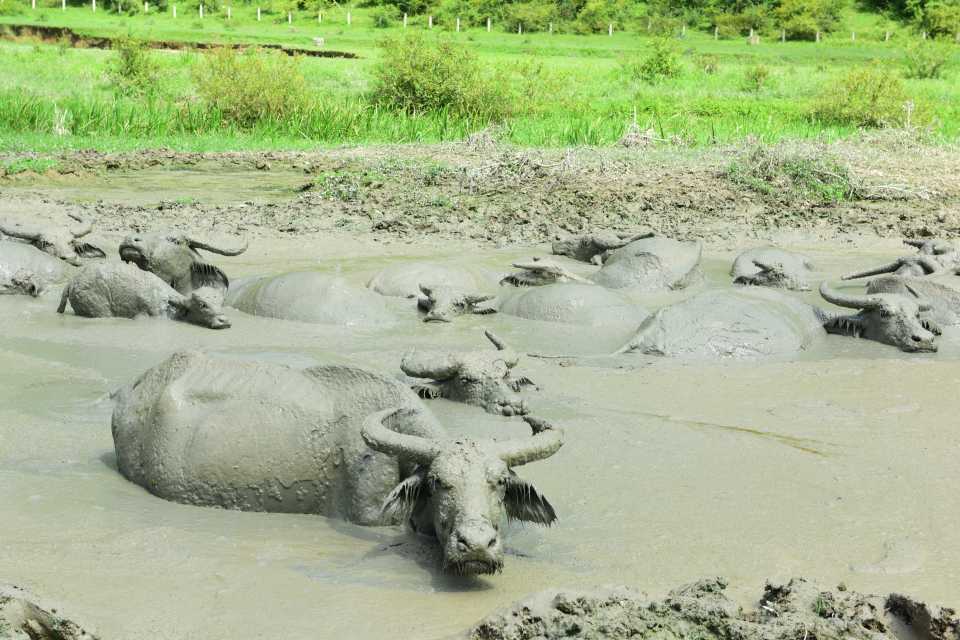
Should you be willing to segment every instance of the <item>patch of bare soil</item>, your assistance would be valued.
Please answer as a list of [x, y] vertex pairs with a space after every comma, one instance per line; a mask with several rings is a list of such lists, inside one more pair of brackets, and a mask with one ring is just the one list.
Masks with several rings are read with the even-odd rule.
[[63, 617], [56, 608], [45, 604], [41, 606], [34, 597], [18, 587], [0, 584], [0, 638], [14, 640], [97, 640], [96, 636], [86, 631], [76, 623]]
[[[815, 197], [774, 180], [760, 190], [731, 178], [730, 166], [754, 153], [757, 145], [703, 150], [648, 146], [602, 149], [534, 150], [505, 147], [487, 136], [453, 144], [355, 147], [316, 152], [228, 153], [209, 154], [156, 151], [118, 154], [75, 152], [56, 156], [58, 171], [79, 176], [156, 167], [303, 171], [304, 180], [297, 193], [282, 202], [214, 204], [176, 202], [177, 194], [150, 208], [106, 203], [81, 204], [82, 214], [93, 219], [102, 231], [178, 226], [255, 235], [298, 234], [336, 230], [402, 240], [427, 236], [452, 237], [493, 244], [530, 243], [596, 228], [628, 230], [643, 226], [672, 237], [714, 240], [736, 237], [763, 237], [791, 228], [827, 239], [842, 233], [913, 237], [960, 235], [960, 154], [956, 147], [932, 146], [905, 135], [880, 134], [835, 144], [806, 144], [805, 158], [827, 153], [855, 187], [840, 201]], [[24, 156], [8, 153], [6, 161]]]
[[469, 640], [548, 640], [566, 638], [605, 640], [613, 638], [727, 640], [882, 640], [955, 640], [960, 637], [960, 622], [952, 609], [933, 607], [894, 593], [885, 598], [852, 592], [841, 586], [835, 589], [823, 589], [801, 577], [784, 584], [767, 584], [757, 606], [746, 610], [735, 605], [725, 594], [727, 584], [721, 577], [699, 581], [672, 591], [662, 600], [656, 600], [626, 588], [613, 588], [587, 592], [548, 591], [533, 596], [481, 622], [468, 632]]

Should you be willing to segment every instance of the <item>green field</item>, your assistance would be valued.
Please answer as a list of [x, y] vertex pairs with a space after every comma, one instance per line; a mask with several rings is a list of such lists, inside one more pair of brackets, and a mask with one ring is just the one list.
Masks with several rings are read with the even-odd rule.
[[[117, 96], [104, 74], [113, 52], [24, 39], [0, 41], [0, 149], [44, 151], [67, 148], [131, 149], [162, 146], [186, 150], [308, 148], [332, 144], [458, 140], [491, 124], [485, 120], [436, 111], [412, 115], [369, 103], [367, 98], [382, 38], [402, 32], [402, 27], [376, 28], [367, 10], [352, 9], [352, 25], [346, 25], [346, 8], [326, 8], [320, 24], [315, 14], [297, 13], [289, 25], [285, 16], [265, 14], [258, 23], [255, 4], [235, 6], [228, 21], [225, 9], [201, 18], [183, 5], [176, 20], [170, 12], [126, 15], [73, 7], [61, 12], [59, 5], [0, 16], [0, 25], [64, 26], [86, 36], [131, 36], [147, 40], [225, 43], [272, 44], [311, 49], [317, 36], [325, 39], [323, 49], [355, 53], [357, 59], [302, 57], [297, 60], [311, 93], [312, 109], [296, 119], [266, 120], [251, 127], [239, 127], [197, 99], [191, 69], [204, 54], [191, 49], [152, 52], [162, 68], [157, 96], [149, 100]], [[811, 116], [811, 105], [839, 74], [877, 60], [886, 68], [902, 68], [905, 45], [919, 36], [872, 14], [850, 12], [843, 29], [819, 42], [782, 42], [770, 37], [753, 46], [743, 39], [715, 40], [711, 34], [689, 31], [677, 39], [682, 67], [681, 75], [651, 84], [633, 79], [624, 72], [624, 61], [645, 56], [653, 39], [644, 33], [619, 32], [609, 35], [525, 34], [479, 28], [456, 33], [444, 24], [428, 30], [423, 17], [411, 18], [407, 31], [462, 42], [476, 53], [483, 68], [523, 104], [499, 125], [500, 136], [514, 144], [539, 146], [614, 145], [635, 115], [640, 128], [653, 130], [657, 138], [685, 145], [724, 144], [752, 136], [764, 141], [797, 138], [835, 139], [856, 132], [856, 125], [823, 123]], [[959, 46], [954, 45], [953, 60], [941, 78], [903, 81], [908, 95], [930, 113], [932, 132], [942, 140], [955, 140], [960, 134]], [[749, 84], [749, 75], [760, 65], [768, 73], [760, 86]], [[704, 68], [710, 58], [717, 68], [710, 74]]]

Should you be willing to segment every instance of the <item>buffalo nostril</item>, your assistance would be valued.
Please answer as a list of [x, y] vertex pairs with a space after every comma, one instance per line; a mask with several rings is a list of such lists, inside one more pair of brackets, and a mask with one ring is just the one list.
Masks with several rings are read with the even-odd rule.
[[496, 546], [497, 542], [497, 538], [495, 537], [488, 542], [487, 548], [492, 548]]
[[921, 337], [914, 335], [910, 338], [915, 342], [922, 342], [923, 340]]
[[469, 544], [466, 538], [463, 535], [459, 534], [457, 536], [457, 544], [459, 549], [464, 550], [469, 549]]

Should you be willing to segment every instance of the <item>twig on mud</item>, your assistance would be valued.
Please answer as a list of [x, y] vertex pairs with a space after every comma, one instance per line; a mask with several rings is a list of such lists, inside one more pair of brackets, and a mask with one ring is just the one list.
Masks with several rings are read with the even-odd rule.
[[904, 199], [918, 198], [924, 200], [930, 200], [933, 195], [929, 191], [911, 188], [906, 185], [871, 185], [864, 195], [868, 199], [885, 199], [883, 196], [873, 192], [880, 191], [891, 191], [903, 194]]

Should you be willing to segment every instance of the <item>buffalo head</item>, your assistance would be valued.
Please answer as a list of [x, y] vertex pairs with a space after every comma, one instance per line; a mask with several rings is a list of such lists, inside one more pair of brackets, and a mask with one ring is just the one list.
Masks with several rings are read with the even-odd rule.
[[734, 284], [763, 286], [790, 289], [800, 291], [807, 291], [811, 289], [804, 280], [788, 270], [780, 262], [770, 262], [754, 259], [753, 264], [758, 268], [757, 272], [738, 276], [734, 281]]
[[106, 254], [99, 248], [81, 240], [92, 232], [92, 224], [85, 222], [83, 218], [71, 213], [66, 215], [83, 225], [77, 229], [56, 228], [52, 229], [27, 229], [18, 224], [0, 223], [0, 234], [26, 241], [48, 254], [61, 259], [74, 266], [80, 266], [82, 258], [105, 258]]
[[229, 285], [228, 277], [219, 268], [204, 261], [197, 250], [201, 250], [226, 256], [234, 256], [242, 254], [247, 248], [246, 244], [238, 249], [227, 249], [199, 241], [180, 231], [166, 231], [129, 235], [120, 243], [119, 251], [122, 261], [134, 263], [142, 269], [153, 273], [169, 284], [180, 293], [187, 294], [195, 289], [205, 286], [227, 289]]
[[940, 333], [940, 328], [920, 314], [931, 310], [930, 305], [913, 298], [897, 294], [851, 295], [832, 290], [825, 281], [820, 288], [820, 294], [825, 300], [839, 306], [859, 310], [855, 315], [838, 316], [828, 319], [823, 326], [828, 332], [873, 340], [897, 347], [906, 352], [937, 352], [936, 338]]
[[903, 242], [918, 249], [918, 253], [914, 255], [901, 257], [890, 263], [873, 268], [841, 276], [843, 280], [857, 279], [887, 273], [903, 276], [917, 277], [935, 274], [953, 270], [960, 264], [960, 254], [949, 242], [938, 240], [907, 240]]
[[548, 259], [535, 258], [529, 261], [522, 261], [511, 264], [515, 268], [520, 269], [520, 271], [509, 274], [499, 281], [501, 285], [511, 285], [519, 287], [526, 286], [540, 286], [557, 283], [575, 282], [585, 284], [592, 284], [592, 282], [570, 271], [561, 265]]
[[222, 290], [206, 286], [195, 290], [172, 303], [178, 310], [183, 321], [213, 329], [223, 329], [231, 327], [231, 323], [222, 310], [223, 295]]
[[583, 262], [588, 262], [596, 264], [603, 264], [608, 253], [625, 246], [637, 240], [653, 237], [654, 233], [650, 231], [645, 231], [638, 233], [600, 232], [556, 240], [552, 244], [552, 253], [556, 255], [564, 255]]
[[429, 383], [416, 384], [413, 388], [421, 397], [430, 398], [441, 397], [478, 406], [490, 413], [507, 416], [527, 414], [528, 408], [518, 392], [522, 387], [534, 384], [525, 377], [514, 378], [511, 370], [519, 363], [519, 355], [506, 347], [504, 343], [488, 330], [485, 334], [496, 347], [497, 351], [477, 351], [461, 353], [434, 353], [412, 352], [406, 355], [401, 362], [402, 371], [412, 377], [430, 379]]
[[419, 284], [421, 294], [417, 299], [418, 308], [425, 312], [424, 321], [451, 322], [457, 315], [472, 314], [488, 314], [497, 312], [493, 307], [480, 307], [479, 305], [494, 299], [496, 295], [484, 294], [469, 294], [455, 287], [443, 285], [429, 285]]
[[384, 521], [406, 520], [415, 531], [436, 537], [441, 547], [444, 569], [462, 575], [489, 574], [501, 571], [503, 566], [502, 522], [507, 519], [550, 525], [557, 519], [553, 507], [531, 484], [521, 479], [512, 469], [527, 463], [548, 458], [559, 450], [563, 443], [563, 433], [542, 420], [531, 417], [524, 418], [534, 431], [531, 438], [499, 442], [490, 440], [478, 441], [467, 439], [437, 440], [399, 433], [387, 427], [384, 423], [404, 419], [403, 410], [389, 409], [368, 416], [362, 428], [362, 438], [371, 449], [416, 464], [415, 470], [388, 495], [382, 506]]

